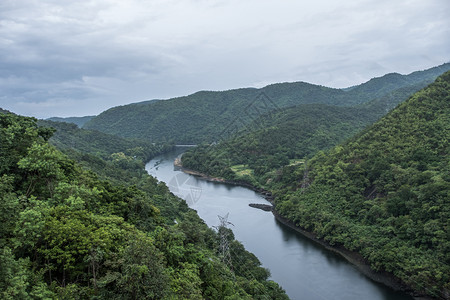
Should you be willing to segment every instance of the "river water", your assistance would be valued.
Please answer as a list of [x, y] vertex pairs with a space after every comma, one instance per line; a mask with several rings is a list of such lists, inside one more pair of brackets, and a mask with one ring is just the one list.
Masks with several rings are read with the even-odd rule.
[[364, 276], [352, 265], [338, 255], [309, 240], [290, 228], [277, 221], [271, 213], [262, 210], [249, 207], [248, 203], [256, 203], [269, 204], [266, 200], [252, 190], [242, 187], [205, 181], [194, 176], [185, 174], [174, 168], [173, 163], [175, 158], [187, 149], [179, 146], [175, 151], [156, 157], [145, 166], [149, 174], [166, 183], [171, 191], [185, 200], [191, 208], [196, 210], [201, 218], [211, 227], [219, 225], [219, 220], [218, 216], [225, 217], [229, 227], [233, 230], [236, 239], [243, 243], [246, 249], [254, 253], [262, 263], [264, 267], [269, 269], [271, 273], [271, 279], [278, 283], [284, 288], [291, 299], [297, 299], [394, 300], [409, 300], [413, 298], [403, 293], [397, 292]]

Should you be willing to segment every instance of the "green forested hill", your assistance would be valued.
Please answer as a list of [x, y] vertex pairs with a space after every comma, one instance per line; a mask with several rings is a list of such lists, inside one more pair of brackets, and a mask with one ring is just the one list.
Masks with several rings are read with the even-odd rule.
[[222, 132], [232, 127], [240, 128], [254, 119], [255, 115], [259, 115], [275, 109], [311, 103], [315, 103], [344, 106], [350, 106], [365, 103], [373, 99], [385, 96], [400, 88], [409, 89], [411, 94], [417, 91], [418, 83], [423, 85], [432, 81], [437, 76], [450, 68], [450, 64], [446, 64], [439, 67], [406, 75], [393, 74], [372, 80], [359, 86], [344, 90], [328, 88], [301, 82], [272, 84], [261, 89], [248, 88], [219, 92], [199, 92], [189, 96], [160, 101], [146, 102], [117, 107], [107, 110], [84, 125], [85, 129], [94, 129], [107, 133], [128, 137], [144, 138], [155, 142], [170, 141], [177, 143], [197, 143], [218, 141]]
[[85, 116], [83, 117], [65, 117], [67, 118], [54, 117], [47, 119], [48, 121], [59, 122], [71, 123], [75, 124], [79, 127], [81, 128], [84, 124], [96, 116]]
[[[98, 130], [104, 132], [123, 136], [144, 138], [154, 141], [173, 141], [177, 143], [198, 143], [202, 141], [214, 141], [220, 133], [230, 125], [237, 116], [243, 113], [247, 106], [254, 104], [260, 111], [267, 112], [277, 107], [291, 106], [301, 102], [301, 98], [294, 94], [296, 87], [306, 96], [312, 94], [320, 94], [323, 90], [328, 91], [316, 101], [332, 101], [330, 96], [344, 93], [342, 91], [325, 88], [304, 83], [289, 84], [288, 88], [284, 85], [280, 85], [283, 89], [272, 86], [267, 88], [270, 99], [276, 96], [276, 102], [260, 102], [258, 96], [265, 90], [253, 89], [243, 89], [220, 92], [199, 92], [189, 96], [139, 105], [135, 104], [113, 108], [104, 112], [86, 124], [84, 128]], [[240, 120], [245, 123], [252, 120], [246, 116]]]
[[301, 227], [313, 232], [333, 245], [342, 245], [349, 249], [360, 252], [376, 270], [385, 270], [391, 272], [418, 291], [437, 297], [449, 298], [450, 292], [450, 87], [450, 72], [446, 72], [429, 86], [416, 94], [373, 125], [345, 143], [327, 152], [320, 152], [304, 165], [286, 167], [274, 181], [273, 186], [276, 191], [276, 210], [282, 215]]
[[363, 84], [347, 89], [347, 92], [357, 99], [358, 97], [361, 104], [372, 99], [379, 98], [400, 88], [405, 87], [412, 86], [422, 82], [426, 85], [432, 83], [437, 77], [450, 69], [450, 63], [447, 63], [440, 66], [434, 67], [424, 71], [417, 71], [407, 75], [403, 75], [396, 73], [390, 73], [378, 78], [374, 78]]
[[137, 176], [145, 173], [145, 162], [149, 161], [153, 157], [170, 149], [172, 146], [168, 144], [155, 144], [139, 139], [129, 139], [107, 134], [93, 130], [80, 129], [74, 124], [62, 122], [56, 122], [40, 120], [36, 123], [41, 127], [52, 128], [54, 131], [48, 142], [82, 165], [95, 171], [100, 178], [112, 181], [121, 182], [130, 172]]
[[56, 129], [49, 141], [49, 142], [64, 152], [71, 151], [77, 151], [86, 154], [92, 154], [100, 156], [105, 159], [109, 158], [112, 154], [122, 152], [127, 155], [145, 161], [149, 160], [156, 155], [166, 150], [169, 145], [155, 144], [139, 139], [128, 139], [108, 134], [93, 130], [80, 129], [74, 124], [62, 122], [58, 122], [39, 120], [37, 125]]
[[263, 116], [253, 122], [235, 137], [214, 145], [203, 145], [192, 149], [183, 155], [182, 162], [184, 167], [202, 172], [213, 176], [225, 178], [229, 180], [244, 181], [257, 185], [264, 185], [267, 180], [273, 176], [277, 169], [291, 163], [297, 163], [320, 150], [325, 150], [352, 136], [366, 125], [372, 123], [377, 119], [379, 114], [374, 109], [341, 107], [318, 104], [305, 104], [294, 107], [283, 109]]
[[[109, 174], [105, 171], [101, 178], [91, 170], [96, 169], [95, 164], [86, 164], [85, 169], [47, 142], [54, 130], [37, 126], [36, 119], [0, 113], [0, 299], [18, 299], [288, 299], [283, 290], [276, 283], [267, 280], [270, 273], [261, 267], [257, 258], [245, 250], [239, 242], [231, 240], [229, 245], [239, 257], [231, 257], [236, 268], [233, 273], [217, 254], [219, 237], [217, 233], [207, 227], [194, 211], [188, 208], [185, 202], [171, 194], [166, 186], [147, 174], [137, 165], [130, 163], [134, 158], [122, 153], [114, 166], [117, 170], [122, 169], [119, 180], [105, 180]], [[102, 160], [100, 156], [80, 154], [81, 161], [95, 157], [97, 162]]]
[[212, 145], [202, 145], [192, 149], [183, 155], [183, 165], [187, 168], [199, 171], [206, 174], [235, 181], [242, 181], [259, 186], [265, 186], [268, 179], [270, 181], [277, 169], [285, 165], [299, 163], [320, 150], [325, 150], [334, 146], [355, 134], [366, 126], [373, 123], [406, 98], [411, 95], [412, 91], [425, 87], [424, 82], [396, 90], [382, 97], [355, 107], [342, 107], [319, 104], [305, 104], [279, 110], [263, 115], [248, 125], [233, 137]]

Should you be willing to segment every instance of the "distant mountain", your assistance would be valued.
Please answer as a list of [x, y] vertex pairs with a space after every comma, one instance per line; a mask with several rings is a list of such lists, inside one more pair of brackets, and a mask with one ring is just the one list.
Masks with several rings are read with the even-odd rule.
[[147, 105], [128, 105], [109, 109], [85, 124], [84, 128], [97, 130], [127, 137], [135, 137], [146, 138], [152, 141], [161, 141], [172, 140], [181, 144], [198, 143], [204, 141], [213, 141], [220, 138], [221, 133], [232, 127], [238, 128], [252, 120], [252, 113], [255, 117], [259, 114], [281, 107], [292, 106], [301, 101], [310, 101], [312, 95], [317, 95], [314, 101], [325, 102], [331, 102], [332, 98], [343, 93], [341, 90], [325, 88], [304, 83], [294, 83], [269, 86], [263, 89], [256, 89], [250, 88], [218, 92], [202, 91], [189, 96], [151, 103]]
[[46, 120], [57, 122], [63, 122], [76, 124], [77, 126], [81, 128], [84, 124], [96, 116], [85, 116], [83, 117], [65, 117], [67, 118], [55, 117], [49, 118]]
[[267, 184], [282, 166], [298, 163], [322, 150], [326, 150], [337, 145], [379, 119], [415, 92], [428, 85], [425, 81], [417, 84], [395, 90], [382, 97], [354, 107], [344, 107], [319, 104], [304, 104], [279, 110], [263, 115], [243, 128], [233, 136], [218, 143], [201, 145], [186, 152], [182, 158], [183, 167], [216, 177], [220, 177], [231, 181], [244, 182], [257, 186], [267, 188]]
[[[429, 84], [425, 81], [395, 90], [382, 97], [354, 107], [345, 107], [320, 104], [304, 104], [275, 111], [262, 116], [246, 126], [230, 138], [213, 145], [205, 145], [194, 148], [183, 155], [183, 165], [187, 168], [194, 169], [212, 176], [221, 177], [230, 180], [246, 181], [256, 185], [263, 185], [275, 170], [294, 161], [313, 155], [320, 150], [325, 150], [338, 144], [379, 119], [415, 92]], [[245, 173], [246, 177], [238, 176]], [[244, 167], [246, 172], [241, 171]]]
[[13, 113], [9, 111], [4, 109], [0, 108], [0, 114], [8, 114]]
[[396, 73], [390, 73], [378, 78], [374, 78], [363, 84], [346, 89], [347, 93], [357, 98], [359, 98], [362, 103], [373, 99], [382, 97], [389, 93], [401, 88], [413, 86], [419, 83], [423, 85], [432, 83], [437, 77], [450, 69], [450, 62], [442, 65], [428, 69], [424, 71], [417, 71], [407, 75], [403, 75]]
[[[428, 82], [424, 81], [419, 83], [392, 91], [382, 97], [354, 107], [347, 107], [318, 104], [303, 104], [278, 110], [261, 116], [228, 139], [216, 144], [202, 146], [189, 150], [183, 157], [183, 166], [217, 177], [223, 177], [229, 180], [243, 180], [238, 174], [243, 170], [236, 170], [236, 165], [244, 165], [248, 175], [253, 175], [252, 184], [263, 184], [272, 171], [295, 160], [301, 159], [313, 155], [320, 150], [325, 150], [336, 145], [355, 134], [366, 126], [372, 124], [414, 93], [428, 85]], [[252, 178], [245, 177], [247, 181]]]
[[305, 164], [286, 167], [274, 178], [273, 186], [276, 196], [276, 211], [298, 226], [313, 232], [333, 245], [339, 245], [362, 254], [375, 270], [384, 270], [392, 273], [417, 291], [438, 298], [447, 299], [450, 294], [450, 213], [450, 72], [447, 72], [426, 88], [417, 93], [370, 127], [345, 143], [325, 153], [320, 152]]
[[[235, 131], [246, 125], [261, 115], [275, 109], [311, 103], [345, 106], [350, 106], [366, 103], [373, 99], [385, 96], [399, 89], [424, 85], [431, 82], [438, 75], [450, 69], [450, 64], [446, 64], [425, 71], [415, 72], [409, 75], [390, 74], [379, 78], [373, 79], [366, 83], [346, 90], [336, 89], [301, 82], [273, 84], [260, 89], [250, 88], [232, 90], [219, 92], [203, 91], [187, 96], [167, 100], [133, 104], [112, 108], [95, 117], [83, 126], [87, 129], [95, 129], [103, 132], [122, 136], [143, 138], [153, 141], [170, 141], [187, 144], [191, 143], [212, 142], [222, 139], [230, 130]], [[411, 93], [416, 91], [411, 88]]]

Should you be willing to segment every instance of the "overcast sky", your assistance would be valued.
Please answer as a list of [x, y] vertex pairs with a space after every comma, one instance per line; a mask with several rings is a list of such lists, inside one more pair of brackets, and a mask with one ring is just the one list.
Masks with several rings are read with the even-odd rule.
[[244, 87], [260, 87], [272, 83], [290, 81], [303, 81], [333, 87], [348, 87], [391, 72], [407, 73], [450, 62], [450, 0], [357, 0], [347, 1], [325, 0], [304, 1], [300, 0], [171, 0], [0, 0], [0, 107], [21, 114], [39, 117], [92, 115], [114, 106], [153, 99], [163, 99], [185, 95], [201, 90], [222, 90]]

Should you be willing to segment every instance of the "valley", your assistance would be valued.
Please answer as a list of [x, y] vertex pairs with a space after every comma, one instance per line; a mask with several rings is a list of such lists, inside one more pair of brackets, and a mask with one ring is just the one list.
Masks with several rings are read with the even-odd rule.
[[[276, 299], [311, 297], [354, 299], [409, 299], [409, 295], [445, 299], [449, 297], [449, 208], [450, 72], [450, 63], [406, 75], [390, 74], [347, 89], [333, 89], [301, 82], [275, 84], [259, 89], [249, 88], [219, 92], [199, 92], [189, 96], [166, 100], [150, 101], [112, 108], [95, 117], [42, 120], [20, 116], [1, 110], [1, 149], [2, 230], [0, 262], [4, 271], [0, 277], [6, 299], [36, 295], [40, 297], [99, 297], [140, 295], [145, 298], [210, 298], [233, 297], [241, 299], [265, 298]], [[269, 194], [277, 221], [270, 212], [248, 206], [267, 209], [267, 202], [253, 191], [237, 186], [243, 186]], [[217, 216], [231, 213], [236, 228], [217, 227]], [[397, 292], [370, 280], [362, 273], [403, 291]], [[337, 252], [359, 266], [361, 273], [332, 252]], [[222, 252], [225, 235], [234, 254]], [[196, 145], [183, 149], [181, 158], [175, 144]], [[175, 160], [190, 176], [173, 169]], [[201, 175], [214, 183], [202, 181], [191, 175]], [[320, 292], [323, 282], [329, 282], [327, 291]], [[298, 236], [299, 231], [317, 244]], [[13, 274], [26, 274], [16, 280]], [[145, 285], [134, 285], [141, 280]]]

